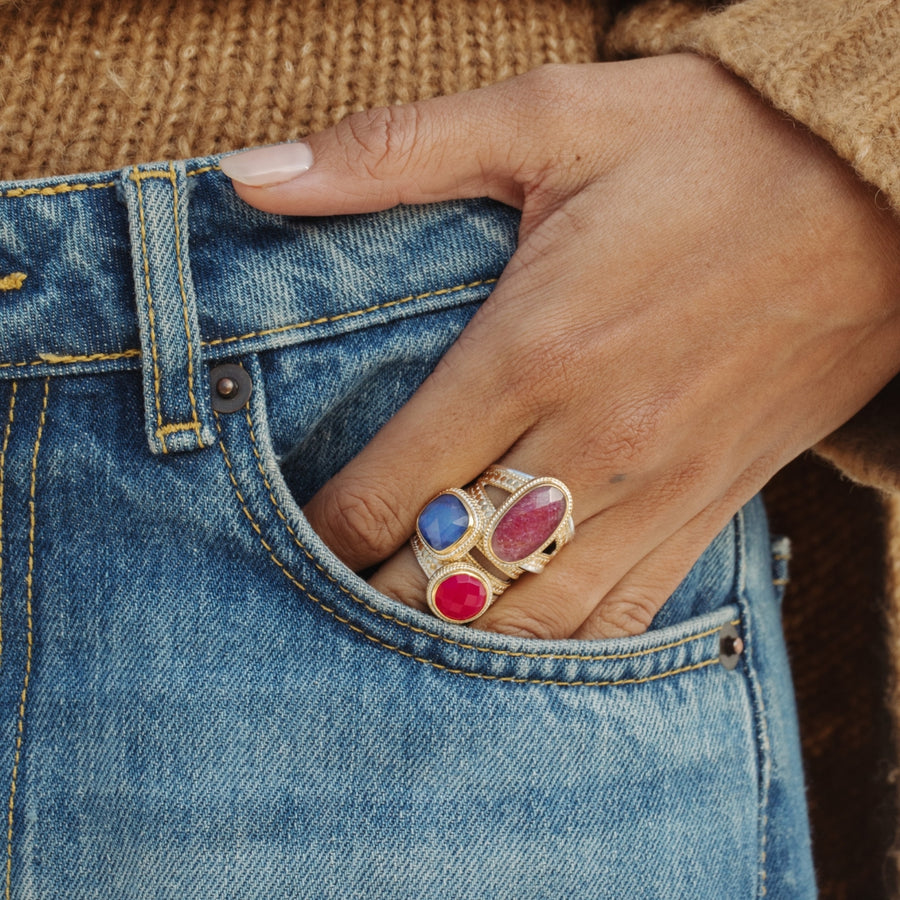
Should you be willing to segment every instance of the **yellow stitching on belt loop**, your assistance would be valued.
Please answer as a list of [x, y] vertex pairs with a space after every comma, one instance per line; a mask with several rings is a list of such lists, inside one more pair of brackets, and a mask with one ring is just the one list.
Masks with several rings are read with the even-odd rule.
[[0, 291], [20, 290], [23, 285], [27, 277], [27, 273], [15, 272], [0, 278]]
[[202, 424], [198, 421], [183, 423], [173, 423], [157, 428], [156, 433], [161, 439], [165, 436], [170, 434], [187, 431], [193, 431], [199, 435]]
[[298, 323], [290, 324], [231, 337], [215, 339], [203, 342], [205, 346], [209, 347], [301, 329], [321, 324], [333, 323], [344, 319], [356, 317], [415, 301], [457, 292], [470, 288], [497, 283], [498, 278], [490, 278], [409, 296], [389, 301], [362, 309], [350, 311], [332, 316], [325, 316]]
[[72, 184], [63, 184], [38, 188], [13, 188], [0, 195], [5, 198], [20, 198], [30, 196], [53, 196], [73, 192], [78, 192], [86, 190], [110, 188], [116, 185], [113, 181], [93, 184], [78, 183]]
[[26, 609], [27, 631], [26, 664], [19, 706], [14, 759], [8, 808], [8, 835], [5, 898], [10, 900], [14, 811], [16, 787], [23, 742], [27, 695], [30, 679], [33, 654], [33, 584], [36, 517], [36, 485], [38, 456], [45, 423], [49, 392], [50, 379], [45, 377], [43, 400], [32, 459], [29, 501], [29, 535], [28, 560], [26, 580]]
[[139, 170], [137, 166], [134, 166], [134, 174], [132, 175], [133, 179], [137, 182], [144, 180], [163, 179], [168, 180], [170, 176], [169, 170]]
[[13, 381], [11, 388], [10, 402], [7, 422], [4, 434], [2, 446], [0, 450], [0, 663], [2, 663], [3, 641], [2, 618], [3, 608], [2, 604], [3, 588], [3, 512], [5, 461], [13, 423], [17, 391], [17, 382]]
[[183, 272], [183, 267], [180, 246], [181, 237], [179, 224], [178, 209], [179, 196], [174, 165], [170, 162], [169, 167], [171, 184], [173, 189], [173, 212], [178, 279], [182, 303], [183, 318], [187, 341], [188, 367], [188, 392], [193, 418], [193, 422], [197, 423], [196, 433], [198, 437], [198, 444], [200, 448], [204, 446], [200, 437], [200, 429], [194, 391], [194, 373], [192, 343], [192, 338], [189, 319], [188, 308]]
[[160, 400], [160, 378], [155, 331], [155, 318], [151, 291], [149, 265], [146, 237], [146, 229], [140, 173], [137, 166], [134, 166], [132, 177], [135, 181], [138, 199], [145, 288], [147, 296], [153, 366], [154, 389], [157, 418], [157, 432], [159, 436], [164, 454], [168, 452], [164, 436], [159, 434], [159, 430], [162, 426], [162, 418]]

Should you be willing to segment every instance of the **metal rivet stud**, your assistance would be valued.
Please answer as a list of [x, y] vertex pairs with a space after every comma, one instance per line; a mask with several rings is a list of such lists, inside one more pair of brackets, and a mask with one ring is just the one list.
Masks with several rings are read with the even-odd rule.
[[719, 660], [722, 666], [729, 670], [736, 668], [740, 657], [744, 650], [744, 642], [734, 626], [730, 622], [721, 628], [719, 634], [719, 649], [720, 653]]
[[241, 365], [237, 364], [226, 363], [212, 368], [209, 374], [212, 407], [218, 412], [227, 413], [235, 412], [247, 405], [252, 389], [252, 380], [249, 374]]
[[235, 380], [227, 376], [224, 376], [216, 382], [216, 391], [221, 398], [225, 399], [229, 399], [237, 394], [239, 387]]

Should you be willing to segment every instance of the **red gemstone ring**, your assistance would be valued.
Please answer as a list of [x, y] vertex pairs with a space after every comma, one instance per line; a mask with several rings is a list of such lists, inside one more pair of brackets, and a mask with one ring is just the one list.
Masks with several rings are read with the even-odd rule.
[[[437, 617], [456, 624], [471, 622], [484, 613], [495, 599], [523, 572], [540, 573], [552, 557], [574, 536], [571, 493], [562, 481], [549, 477], [535, 477], [502, 466], [492, 466], [466, 489], [450, 489], [433, 498], [420, 512], [411, 544], [419, 563], [429, 578], [427, 593], [429, 608]], [[498, 489], [508, 495], [498, 507], [488, 494], [487, 488]]]

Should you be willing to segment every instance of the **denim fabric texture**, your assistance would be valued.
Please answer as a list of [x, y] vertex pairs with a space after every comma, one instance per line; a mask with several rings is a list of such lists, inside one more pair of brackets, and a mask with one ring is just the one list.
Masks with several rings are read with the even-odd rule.
[[[134, 167], [121, 172], [0, 185], [0, 785], [7, 811], [0, 882], [6, 898], [179, 898], [366, 898], [472, 900], [491, 898], [798, 898], [815, 896], [796, 720], [779, 619], [786, 544], [771, 545], [761, 501], [750, 502], [716, 539], [645, 635], [605, 641], [529, 641], [447, 624], [391, 601], [344, 567], [312, 532], [300, 509], [317, 487], [354, 455], [414, 390], [487, 296], [515, 247], [518, 214], [488, 201], [459, 202], [349, 218], [285, 219], [245, 207], [212, 159]], [[232, 414], [213, 411], [209, 367], [238, 362], [253, 379], [249, 405]], [[720, 630], [731, 623], [745, 644], [735, 669], [720, 664]]]

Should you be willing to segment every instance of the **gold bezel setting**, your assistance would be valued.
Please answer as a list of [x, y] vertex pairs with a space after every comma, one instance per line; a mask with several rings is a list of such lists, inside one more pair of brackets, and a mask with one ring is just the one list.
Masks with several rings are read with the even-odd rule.
[[[429, 608], [435, 616], [448, 623], [462, 625], [473, 621], [482, 615], [490, 606], [497, 595], [491, 583], [496, 581], [486, 571], [468, 562], [457, 562], [442, 567], [433, 573], [428, 583], [427, 592], [427, 600]], [[436, 594], [442, 584], [456, 575], [467, 575], [479, 582], [484, 590], [484, 601], [480, 609], [475, 613], [469, 616], [458, 618], [448, 616], [437, 605]]]
[[[561, 480], [547, 476], [533, 478], [515, 470], [492, 466], [479, 479], [480, 495], [490, 503], [483, 489], [484, 485], [489, 485], [511, 493], [501, 505], [495, 508], [487, 519], [478, 547], [488, 561], [499, 570], [513, 578], [526, 571], [538, 574], [563, 546], [570, 542], [574, 536], [574, 522], [572, 516], [573, 498], [567, 486]], [[526, 495], [543, 486], [551, 486], [560, 491], [565, 501], [565, 507], [559, 524], [539, 547], [526, 556], [516, 560], [509, 561], [498, 558], [491, 546], [496, 528], [504, 519], [509, 511]], [[552, 553], [546, 553], [547, 548], [556, 545]]]
[[[442, 491], [433, 497], [422, 509], [416, 519], [416, 535], [424, 547], [439, 560], [454, 560], [468, 552], [477, 542], [483, 527], [483, 521], [481, 512], [473, 501], [472, 497], [463, 490], [458, 488], [452, 488]], [[436, 549], [423, 534], [419, 524], [419, 520], [428, 507], [441, 497], [448, 495], [457, 498], [462, 504], [468, 515], [468, 524], [462, 535], [450, 545], [442, 550]]]
[[[572, 495], [564, 483], [552, 476], [532, 477], [519, 471], [499, 466], [491, 466], [466, 489], [453, 488], [440, 492], [422, 509], [416, 522], [416, 532], [409, 541], [419, 564], [429, 579], [426, 594], [428, 606], [433, 614], [444, 621], [461, 625], [474, 621], [524, 572], [540, 573], [551, 559], [574, 537], [573, 502]], [[519, 502], [530, 493], [543, 487], [552, 487], [563, 496], [564, 506], [559, 523], [537, 548], [524, 557], [511, 561], [499, 559], [491, 546], [497, 529]], [[432, 546], [422, 533], [418, 520], [432, 502], [445, 495], [453, 496], [461, 502], [468, 515], [468, 524], [462, 535], [449, 546], [439, 551]], [[461, 573], [476, 579], [484, 592], [485, 601], [479, 611], [470, 616], [455, 618], [442, 612], [436, 599], [438, 590], [448, 579]], [[485, 487], [493, 487], [510, 494], [500, 506], [496, 506], [486, 492]], [[527, 515], [538, 511], [534, 509], [522, 513]], [[552, 502], [558, 505], [559, 499], [554, 497]], [[477, 549], [477, 558], [471, 554]]]

